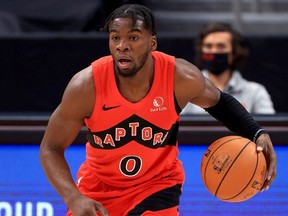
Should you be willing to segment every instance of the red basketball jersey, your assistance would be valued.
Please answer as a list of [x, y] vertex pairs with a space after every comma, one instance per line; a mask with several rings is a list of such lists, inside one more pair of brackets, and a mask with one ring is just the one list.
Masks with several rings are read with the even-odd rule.
[[167, 176], [176, 171], [182, 173], [182, 167], [177, 158], [178, 154], [178, 149], [177, 134], [179, 126], [179, 115], [176, 110], [175, 106], [174, 91], [174, 78], [175, 58], [161, 52], [156, 51], [152, 53], [155, 65], [153, 83], [149, 92], [140, 102], [133, 103], [127, 100], [120, 94], [115, 81], [114, 68], [112, 56], [107, 56], [99, 59], [92, 63], [92, 67], [96, 89], [96, 100], [93, 113], [90, 118], [85, 120], [86, 125], [89, 131], [87, 136], [88, 140], [86, 147], [87, 155], [87, 164], [94, 173], [96, 177], [106, 184], [118, 187], [128, 187], [146, 182], [148, 180], [156, 177]]

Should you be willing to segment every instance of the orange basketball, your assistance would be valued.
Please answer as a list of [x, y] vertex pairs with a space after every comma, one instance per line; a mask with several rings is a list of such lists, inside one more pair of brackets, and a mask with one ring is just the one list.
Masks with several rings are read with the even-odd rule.
[[203, 156], [201, 164], [201, 174], [204, 184], [209, 192], [221, 200], [229, 202], [241, 202], [249, 199], [256, 195], [262, 187], [263, 184], [266, 178], [266, 160], [263, 153], [256, 151], [256, 144], [249, 139], [239, 136], [226, 136], [217, 140], [210, 145]]

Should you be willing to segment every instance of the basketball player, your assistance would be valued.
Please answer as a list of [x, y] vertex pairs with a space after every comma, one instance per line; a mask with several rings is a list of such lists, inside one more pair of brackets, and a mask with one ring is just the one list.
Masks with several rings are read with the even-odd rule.
[[[65, 91], [61, 103], [52, 114], [42, 141], [40, 151], [41, 163], [49, 180], [69, 208], [67, 215], [80, 216], [92, 216], [101, 215], [106, 216], [143, 215], [179, 215], [178, 208], [184, 176], [184, 172], [181, 163], [178, 159], [177, 138], [180, 111], [189, 101], [204, 108], [213, 116], [221, 121], [230, 129], [257, 142], [258, 150], [264, 152], [268, 163], [268, 177], [262, 189], [267, 189], [276, 176], [276, 156], [269, 135], [253, 119], [240, 103], [232, 97], [218, 90], [213, 84], [203, 77], [202, 73], [194, 66], [187, 61], [156, 51], [157, 42], [154, 17], [149, 9], [140, 5], [124, 5], [115, 10], [108, 18], [104, 27], [109, 33], [109, 46], [111, 55], [96, 60], [91, 65], [79, 72], [72, 78]], [[88, 130], [86, 152], [86, 160], [79, 169], [76, 183], [74, 183], [64, 153], [78, 134], [84, 123]]]

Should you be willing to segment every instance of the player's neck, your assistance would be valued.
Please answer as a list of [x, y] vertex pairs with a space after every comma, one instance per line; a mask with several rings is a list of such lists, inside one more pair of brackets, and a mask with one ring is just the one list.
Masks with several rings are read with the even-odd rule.
[[154, 76], [154, 64], [145, 64], [143, 67], [135, 76], [131, 77], [127, 77], [117, 76], [116, 79], [118, 89], [121, 95], [129, 101], [132, 102], [138, 102], [144, 98], [147, 95], [151, 88], [153, 82]]

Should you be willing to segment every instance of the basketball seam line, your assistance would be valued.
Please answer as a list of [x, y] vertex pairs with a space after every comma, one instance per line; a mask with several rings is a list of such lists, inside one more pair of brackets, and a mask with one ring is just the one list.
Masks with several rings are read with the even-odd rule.
[[232, 197], [231, 197], [223, 200], [228, 200], [232, 199], [242, 193], [247, 187], [251, 182], [255, 174], [258, 167], [259, 159], [259, 157], [257, 153], [257, 159], [254, 171], [253, 170], [253, 174], [252, 174], [250, 179], [244, 188], [237, 194]]
[[[229, 140], [228, 140], [220, 145], [221, 146], [218, 146], [210, 156], [206, 164], [205, 168], [204, 173], [206, 173], [209, 162], [212, 157], [216, 151], [218, 149], [222, 146], [228, 142], [233, 141], [231, 140], [242, 139], [238, 137], [234, 137], [236, 138], [233, 138]], [[204, 177], [204, 184], [207, 185], [206, 176], [205, 174]], [[208, 148], [209, 150], [209, 147]]]
[[[219, 184], [215, 193], [215, 196], [217, 196], [217, 193], [222, 184], [222, 183], [224, 180], [226, 176], [229, 172], [229, 171], [232, 167], [234, 163], [235, 163], [237, 159], [248, 145], [250, 145], [248, 144], [252, 142], [250, 140], [241, 150], [235, 158], [228, 170], [226, 172]], [[227, 200], [232, 199], [230, 198], [228, 199], [224, 199], [222, 200]], [[258, 163], [258, 158], [257, 161]], [[249, 183], [251, 180], [250, 178], [250, 180]]]

